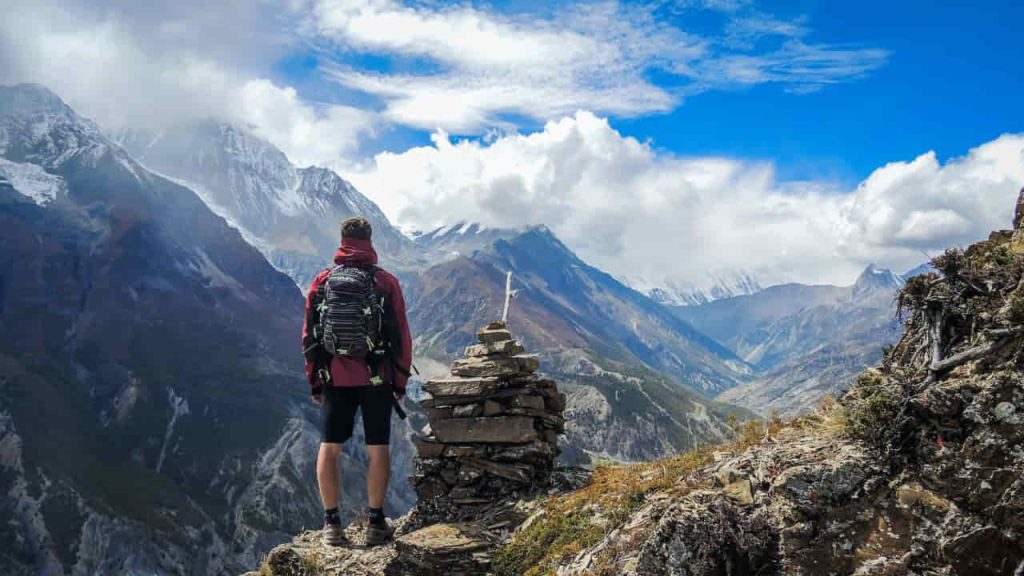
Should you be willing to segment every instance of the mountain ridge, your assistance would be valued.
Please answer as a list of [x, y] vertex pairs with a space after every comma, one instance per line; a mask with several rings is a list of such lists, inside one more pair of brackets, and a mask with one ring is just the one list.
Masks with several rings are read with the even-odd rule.
[[156, 135], [126, 131], [119, 134], [118, 140], [147, 166], [198, 191], [209, 206], [234, 224], [262, 251], [273, 264], [290, 275], [303, 289], [334, 255], [340, 233], [339, 223], [346, 218], [359, 215], [368, 219], [374, 227], [374, 241], [381, 249], [382, 263], [398, 271], [427, 264], [428, 253], [393, 226], [380, 208], [345, 179], [329, 169], [314, 166], [298, 167], [291, 163], [284, 153], [268, 142], [232, 125], [208, 120], [174, 127]]
[[[75, 572], [92, 574], [236, 572], [319, 514], [318, 497], [310, 467], [318, 437], [315, 412], [306, 396], [297, 341], [303, 299], [291, 278], [276, 269], [192, 191], [147, 170], [51, 92], [39, 86], [0, 87], [0, 186], [0, 368], [0, 485], [10, 497], [0, 502], [0, 539], [13, 544], [0, 555], [0, 570], [12, 574]], [[3, 168], [11, 163], [33, 167], [63, 183], [62, 193], [43, 203], [17, 190]], [[396, 460], [412, 458], [397, 445]], [[352, 459], [350, 469], [358, 473], [359, 461]], [[349, 503], [344, 514], [355, 515]]]

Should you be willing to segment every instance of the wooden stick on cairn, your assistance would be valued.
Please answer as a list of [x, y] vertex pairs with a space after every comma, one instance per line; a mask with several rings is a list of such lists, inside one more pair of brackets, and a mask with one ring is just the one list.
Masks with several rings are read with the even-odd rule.
[[517, 291], [512, 291], [512, 272], [508, 270], [506, 280], [506, 287], [504, 305], [502, 316], [502, 323], [507, 325], [509, 311], [511, 299], [514, 297]]

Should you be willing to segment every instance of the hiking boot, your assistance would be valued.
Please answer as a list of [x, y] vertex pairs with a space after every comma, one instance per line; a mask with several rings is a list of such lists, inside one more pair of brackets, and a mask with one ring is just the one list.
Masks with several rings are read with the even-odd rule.
[[322, 533], [322, 540], [324, 545], [329, 546], [340, 546], [347, 543], [347, 539], [340, 524], [325, 524]]
[[365, 537], [367, 546], [374, 546], [383, 544], [391, 540], [394, 530], [390, 523], [386, 522], [382, 525], [375, 525], [372, 523], [368, 524], [366, 535]]

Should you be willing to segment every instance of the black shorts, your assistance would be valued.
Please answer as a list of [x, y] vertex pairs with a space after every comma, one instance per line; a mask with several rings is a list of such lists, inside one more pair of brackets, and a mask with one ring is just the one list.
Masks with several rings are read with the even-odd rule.
[[345, 443], [353, 434], [356, 411], [361, 410], [366, 441], [366, 445], [388, 445], [390, 438], [390, 426], [393, 396], [392, 385], [370, 385], [354, 387], [326, 387], [322, 399], [321, 411], [322, 415], [322, 443]]

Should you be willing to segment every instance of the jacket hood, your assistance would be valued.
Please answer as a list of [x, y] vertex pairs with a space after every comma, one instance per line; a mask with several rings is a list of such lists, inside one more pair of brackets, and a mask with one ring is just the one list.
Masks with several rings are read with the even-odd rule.
[[370, 240], [366, 240], [350, 238], [344, 238], [334, 258], [335, 265], [352, 266], [359, 266], [376, 265], [378, 261], [378, 257]]

